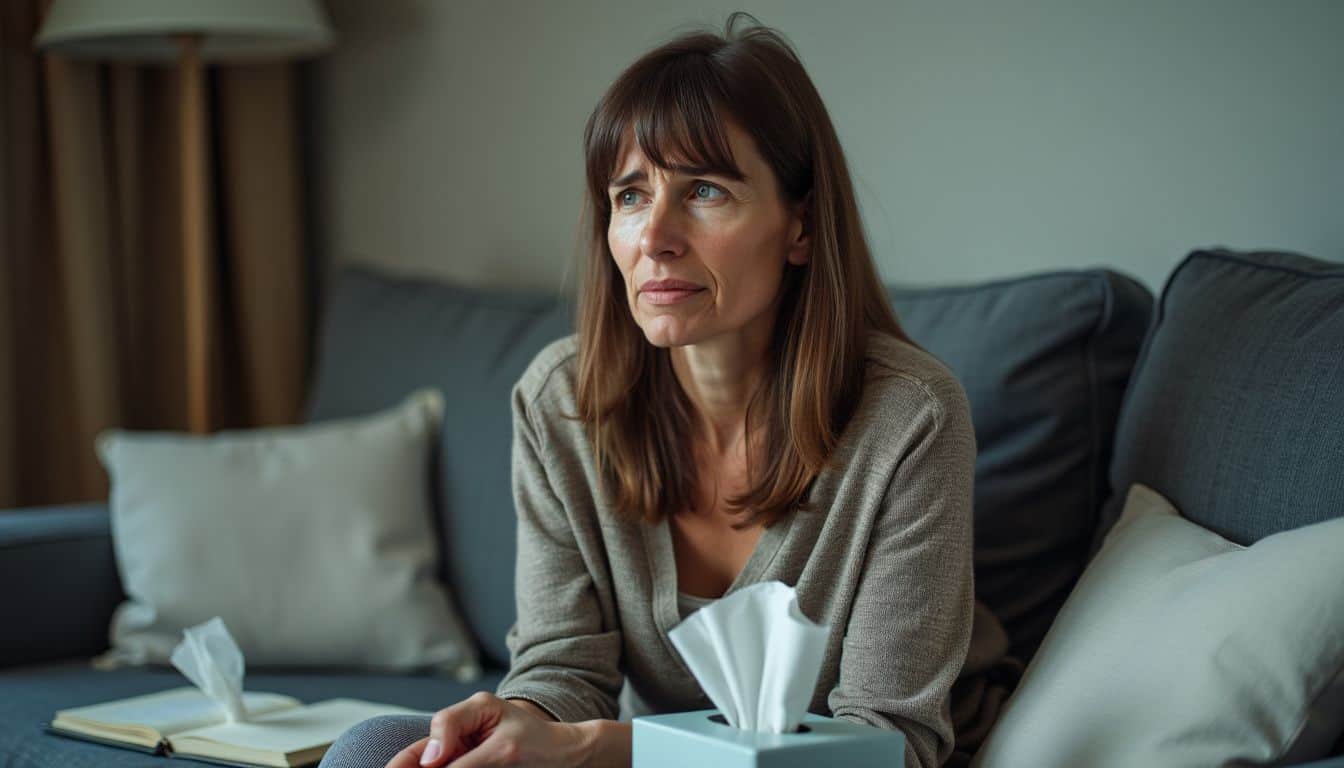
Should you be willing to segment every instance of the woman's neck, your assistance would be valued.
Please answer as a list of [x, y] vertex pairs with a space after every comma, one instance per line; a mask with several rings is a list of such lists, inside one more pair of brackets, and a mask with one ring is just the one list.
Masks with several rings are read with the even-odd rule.
[[767, 355], [774, 323], [775, 312], [773, 307], [740, 328], [693, 345], [675, 347], [670, 350], [672, 366], [678, 381], [700, 419], [700, 435], [707, 449], [719, 456], [741, 451], [746, 426], [745, 421], [747, 407], [757, 387], [764, 378], [768, 364]]

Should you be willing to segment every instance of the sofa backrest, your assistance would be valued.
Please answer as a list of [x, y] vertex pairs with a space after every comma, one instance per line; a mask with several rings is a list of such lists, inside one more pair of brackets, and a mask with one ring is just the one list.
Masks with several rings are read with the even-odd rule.
[[[977, 578], [982, 598], [1003, 617], [1019, 653], [1030, 654], [1081, 570], [1100, 504], [1108, 494], [1106, 475], [1114, 419], [1130, 369], [1146, 328], [1153, 298], [1141, 285], [1112, 271], [1083, 270], [948, 288], [892, 288], [891, 297], [910, 335], [960, 376], [971, 402], [979, 447], [976, 486]], [[514, 516], [510, 486], [510, 389], [535, 354], [547, 343], [572, 331], [571, 306], [556, 297], [529, 297], [466, 289], [423, 278], [394, 277], [359, 266], [342, 268], [327, 299], [308, 416], [311, 421], [352, 416], [392, 406], [417, 386], [436, 386], [444, 392], [447, 404], [434, 490], [444, 552], [441, 574], [490, 663], [508, 665], [504, 635], [514, 619]]]
[[510, 484], [511, 426], [510, 392], [534, 356], [548, 343], [571, 332], [571, 309], [556, 297], [516, 295], [468, 289], [428, 279], [393, 276], [352, 265], [341, 269], [326, 300], [313, 388], [307, 410], [309, 421], [348, 417], [390, 407], [419, 386], [433, 386], [444, 392], [446, 408], [431, 491], [437, 514], [443, 554], [440, 573], [484, 655], [494, 666], [507, 666], [509, 656], [503, 639], [515, 616], [514, 590], [515, 518]]
[[1122, 410], [1110, 474], [1113, 493], [1097, 541], [1119, 515], [1126, 490], [1134, 482], [1145, 484], [1166, 497], [1185, 517], [1243, 546], [1274, 533], [1344, 515], [1344, 265], [1292, 253], [1205, 250], [1192, 252], [1169, 277]]
[[1085, 566], [1102, 505], [1110, 493], [1106, 475], [1117, 415], [1129, 375], [1149, 322], [1153, 300], [1150, 291], [1132, 279], [1109, 270], [1093, 269], [1035, 274], [1019, 278], [942, 288], [899, 288], [890, 292], [900, 320], [911, 337], [940, 359], [959, 377], [970, 401], [977, 440], [975, 492], [975, 570], [977, 595], [1005, 625], [1014, 655], [1029, 660]]

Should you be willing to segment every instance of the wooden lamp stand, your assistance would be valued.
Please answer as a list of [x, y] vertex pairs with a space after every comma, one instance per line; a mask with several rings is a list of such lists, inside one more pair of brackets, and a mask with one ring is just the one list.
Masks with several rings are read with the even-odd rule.
[[187, 375], [188, 421], [191, 432], [203, 433], [209, 430], [211, 397], [210, 366], [212, 261], [210, 257], [207, 204], [208, 187], [206, 113], [204, 65], [200, 53], [201, 39], [200, 35], [181, 35], [179, 39], [178, 72], [180, 147], [180, 171], [182, 214], [183, 286]]

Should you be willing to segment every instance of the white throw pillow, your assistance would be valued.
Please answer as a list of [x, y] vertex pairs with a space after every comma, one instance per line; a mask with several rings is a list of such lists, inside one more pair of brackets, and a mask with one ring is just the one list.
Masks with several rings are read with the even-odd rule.
[[1131, 488], [1121, 517], [1074, 589], [973, 764], [989, 768], [1001, 766], [1216, 766], [1230, 764], [1289, 764], [1325, 756], [1344, 726], [1344, 517], [1269, 536], [1244, 548], [1184, 519], [1156, 492], [1137, 484]]
[[439, 552], [430, 512], [430, 455], [445, 405], [437, 390], [420, 390], [393, 409], [367, 417], [291, 427], [221, 432], [207, 437], [165, 432], [104, 431], [96, 440], [96, 449], [111, 478], [110, 511], [114, 551], [127, 600], [114, 612], [110, 630], [112, 649], [94, 661], [98, 667], [167, 663], [185, 628], [220, 615], [239, 645], [249, 667], [279, 666], [346, 667], [404, 671], [429, 668], [468, 681], [480, 676], [476, 650], [437, 576]]

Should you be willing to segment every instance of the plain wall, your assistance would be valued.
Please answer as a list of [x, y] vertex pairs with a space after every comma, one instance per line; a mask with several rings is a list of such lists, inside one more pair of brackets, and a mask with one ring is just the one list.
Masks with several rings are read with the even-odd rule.
[[1283, 248], [1344, 261], [1344, 1], [1193, 0], [820, 3], [802, 0], [751, 3], [473, 0], [328, 0], [339, 43], [332, 53], [306, 68], [314, 241], [325, 263], [360, 262], [484, 286], [549, 289], [571, 278], [582, 183], [580, 139], [585, 120], [605, 87], [638, 55], [690, 24], [721, 26], [730, 10], [746, 9], [793, 40], [827, 105], [846, 150], [878, 267], [889, 282], [944, 283], [1008, 276], [1036, 270], [1107, 265], [1134, 275], [1156, 290], [1179, 258], [1195, 247]]

